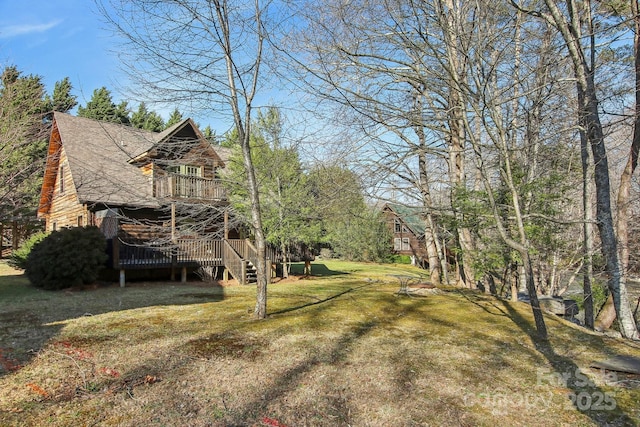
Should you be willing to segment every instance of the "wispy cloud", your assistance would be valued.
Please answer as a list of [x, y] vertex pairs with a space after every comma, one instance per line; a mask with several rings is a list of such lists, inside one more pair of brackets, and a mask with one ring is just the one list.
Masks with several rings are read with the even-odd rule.
[[40, 24], [22, 24], [16, 25], [0, 26], [0, 39], [5, 38], [9, 38], [18, 36], [45, 32], [53, 28], [62, 22], [61, 20], [57, 20], [48, 23]]

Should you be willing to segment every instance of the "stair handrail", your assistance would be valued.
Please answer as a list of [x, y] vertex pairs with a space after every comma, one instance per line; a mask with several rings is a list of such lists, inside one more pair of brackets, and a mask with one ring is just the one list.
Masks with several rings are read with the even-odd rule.
[[246, 259], [252, 263], [256, 268], [258, 264], [257, 259], [258, 261], [258, 255], [256, 247], [253, 244], [249, 239], [245, 239], [246, 249], [245, 259]]
[[246, 265], [242, 257], [238, 253], [229, 243], [226, 239], [223, 242], [223, 257], [225, 266], [236, 280], [243, 285], [245, 285], [247, 280]]

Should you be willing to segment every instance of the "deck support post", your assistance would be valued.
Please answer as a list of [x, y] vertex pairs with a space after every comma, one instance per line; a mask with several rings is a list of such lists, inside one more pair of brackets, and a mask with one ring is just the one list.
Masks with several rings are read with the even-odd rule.
[[183, 266], [181, 272], [181, 283], [186, 283], [187, 279], [187, 268]]
[[176, 207], [175, 202], [171, 202], [171, 239], [172, 243], [175, 243], [176, 239]]
[[224, 239], [227, 240], [229, 239], [229, 215], [227, 210], [225, 210], [224, 213]]
[[119, 283], [121, 288], [124, 288], [125, 286], [125, 271], [124, 269], [120, 269], [119, 278]]

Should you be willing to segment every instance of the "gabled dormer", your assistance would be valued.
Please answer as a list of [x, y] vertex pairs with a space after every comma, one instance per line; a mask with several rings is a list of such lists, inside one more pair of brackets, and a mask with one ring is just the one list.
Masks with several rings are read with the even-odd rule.
[[225, 167], [224, 162], [205, 138], [191, 119], [187, 119], [157, 135], [157, 142], [147, 150], [131, 159], [129, 163], [137, 166], [153, 183], [153, 196], [162, 200], [173, 200], [180, 199], [192, 202], [221, 202], [226, 200], [226, 194], [219, 177], [219, 171]]

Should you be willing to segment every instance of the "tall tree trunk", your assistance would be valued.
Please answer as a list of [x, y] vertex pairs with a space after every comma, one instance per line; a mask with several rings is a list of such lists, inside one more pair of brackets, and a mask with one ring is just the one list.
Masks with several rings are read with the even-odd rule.
[[[255, 58], [251, 71], [252, 77], [249, 86], [241, 80], [238, 86], [237, 65], [233, 56], [235, 46], [231, 45], [232, 31], [226, 2], [212, 1], [220, 26], [221, 40], [224, 50], [224, 55], [229, 94], [230, 104], [243, 155], [243, 160], [247, 176], [247, 185], [250, 202], [251, 222], [255, 239], [257, 254], [256, 272], [257, 276], [256, 291], [256, 303], [254, 311], [254, 316], [259, 319], [267, 318], [267, 295], [268, 273], [266, 258], [266, 242], [262, 220], [258, 183], [256, 179], [250, 145], [251, 139], [251, 120], [252, 104], [256, 93], [261, 62], [264, 39], [262, 23], [262, 11], [256, 1], [255, 8], [255, 15], [257, 34]], [[240, 96], [242, 92], [244, 96], [244, 115], [241, 111]]]
[[[289, 258], [287, 255], [287, 245], [285, 242], [286, 240], [283, 235], [281, 238], [281, 249], [283, 257], [283, 270], [282, 275], [283, 279], [289, 277]], [[282, 188], [281, 184], [280, 177], [276, 177], [276, 180], [278, 192], [278, 210], [280, 222], [282, 225], [284, 222], [284, 212], [282, 192]]]
[[631, 6], [634, 23], [635, 32], [634, 37], [634, 57], [635, 79], [635, 112], [633, 133], [633, 137], [629, 156], [621, 177], [618, 193], [617, 206], [617, 229], [619, 242], [621, 262], [625, 272], [628, 268], [629, 256], [628, 234], [629, 208], [631, 182], [638, 163], [638, 157], [640, 150], [640, 17], [639, 13], [638, 0], [631, 0]]
[[581, 149], [582, 176], [583, 190], [582, 188], [583, 215], [583, 265], [582, 269], [583, 279], [583, 289], [585, 322], [585, 326], [590, 329], [594, 329], [594, 310], [592, 289], [593, 267], [593, 222], [591, 202], [591, 198], [592, 190], [591, 185], [592, 173], [591, 175], [592, 165], [587, 138], [585, 133], [582, 129], [580, 133]]
[[425, 242], [429, 265], [430, 277], [430, 281], [432, 284], [437, 286], [441, 284], [441, 267], [439, 253], [437, 246], [438, 237], [434, 222], [431, 213], [427, 214], [426, 222], [427, 226], [425, 232]]
[[534, 320], [538, 334], [542, 339], [547, 339], [548, 333], [541, 310], [536, 290], [532, 265], [529, 250], [520, 250], [519, 252], [523, 260], [523, 264], [525, 271], [526, 282], [526, 287], [528, 294], [534, 317]]
[[259, 196], [259, 191], [254, 169], [252, 164], [249, 140], [249, 128], [247, 124], [247, 128], [238, 132], [242, 142], [243, 159], [247, 173], [247, 178], [251, 208], [252, 226], [254, 234], [257, 253], [257, 261], [256, 270], [257, 274], [256, 293], [256, 303], [254, 311], [254, 316], [259, 319], [264, 319], [267, 315], [267, 285], [268, 281], [266, 259], [266, 241], [263, 230], [260, 205]]
[[[626, 284], [629, 260], [629, 241], [628, 233], [630, 193], [632, 178], [637, 166], [640, 147], [640, 19], [637, 0], [631, 0], [631, 8], [634, 21], [634, 57], [635, 79], [635, 113], [632, 142], [629, 155], [620, 179], [616, 206], [617, 212], [616, 228], [621, 269], [621, 275]], [[610, 328], [616, 317], [615, 305], [608, 300], [598, 317], [597, 328], [602, 329]]]
[[423, 88], [418, 85], [414, 103], [415, 117], [414, 129], [418, 139], [418, 143], [420, 150], [418, 155], [419, 185], [422, 197], [424, 213], [425, 231], [425, 244], [428, 258], [430, 274], [430, 282], [436, 286], [441, 284], [441, 270], [439, 254], [437, 243], [439, 238], [431, 212], [432, 208], [432, 202], [429, 178], [429, 173], [427, 161], [427, 154], [428, 148], [422, 120], [422, 94]]
[[474, 249], [473, 239], [470, 231], [468, 227], [464, 226], [464, 214], [457, 206], [455, 200], [460, 190], [464, 190], [466, 186], [466, 179], [464, 167], [464, 151], [465, 139], [464, 124], [462, 116], [463, 107], [460, 95], [455, 88], [452, 87], [449, 100], [449, 128], [450, 132], [449, 141], [449, 170], [452, 189], [452, 200], [454, 207], [454, 215], [456, 222], [457, 241], [460, 249], [459, 254], [459, 268], [458, 275], [459, 285], [469, 288], [476, 289], [475, 278], [475, 274], [472, 263], [472, 256]]
[[631, 0], [631, 7], [635, 30], [634, 37], [634, 57], [635, 79], [635, 111], [633, 135], [629, 156], [621, 177], [618, 191], [617, 206], [617, 231], [621, 263], [625, 277], [628, 270], [629, 258], [628, 226], [629, 220], [629, 208], [631, 184], [633, 175], [637, 167], [640, 148], [640, 17], [639, 13], [638, 0]]
[[[608, 286], [611, 293], [623, 336], [632, 339], [640, 339], [630, 306], [622, 265], [618, 251], [618, 243], [615, 231], [611, 203], [611, 192], [608, 161], [602, 126], [600, 121], [594, 77], [594, 46], [591, 42], [591, 67], [588, 62], [581, 41], [581, 28], [584, 18], [579, 15], [577, 6], [573, 0], [567, 2], [570, 15], [569, 20], [565, 19], [555, 0], [545, 0], [545, 3], [552, 15], [546, 18], [555, 25], [562, 35], [573, 63], [578, 96], [579, 122], [585, 131], [593, 155], [596, 193], [596, 220], [602, 245], [602, 250], [608, 275]], [[584, 2], [585, 11], [590, 14], [590, 2]]]
[[435, 5], [439, 15], [440, 24], [442, 28], [445, 46], [447, 67], [449, 73], [448, 80], [448, 102], [447, 118], [449, 126], [448, 144], [449, 154], [449, 176], [452, 189], [451, 198], [454, 216], [458, 225], [456, 227], [456, 239], [459, 247], [458, 260], [458, 284], [470, 288], [475, 288], [475, 273], [473, 269], [472, 256], [475, 249], [471, 232], [464, 224], [464, 213], [457, 207], [456, 198], [459, 191], [466, 189], [466, 180], [464, 164], [465, 135], [464, 114], [465, 108], [461, 93], [461, 79], [466, 67], [463, 57], [463, 48], [459, 47], [462, 34], [462, 21], [460, 5], [451, 0], [439, 0]]
[[615, 231], [611, 203], [611, 194], [608, 162], [602, 129], [597, 108], [597, 101], [593, 79], [589, 77], [585, 88], [579, 87], [578, 99], [582, 98], [581, 105], [583, 105], [582, 115], [593, 155], [595, 174], [596, 198], [596, 219], [602, 245], [602, 251], [605, 258], [606, 268], [608, 275], [608, 286], [611, 293], [623, 336], [633, 339], [640, 339], [630, 306], [624, 273], [624, 269], [618, 253], [618, 243]]

